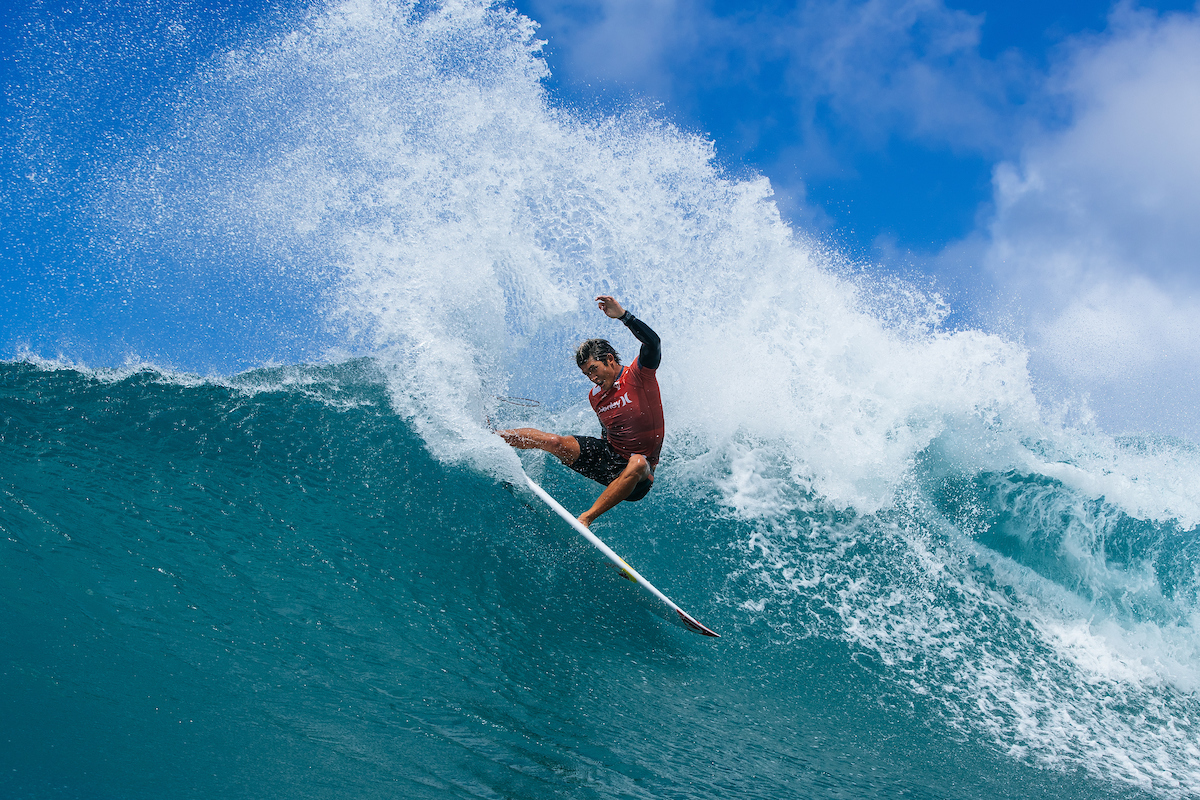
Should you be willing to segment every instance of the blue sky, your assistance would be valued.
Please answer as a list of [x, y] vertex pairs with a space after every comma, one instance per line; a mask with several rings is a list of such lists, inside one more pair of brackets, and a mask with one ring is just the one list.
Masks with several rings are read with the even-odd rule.
[[[515, 0], [512, 6], [538, 22], [552, 74], [546, 83], [555, 101], [585, 114], [613, 114], [634, 106], [714, 141], [718, 161], [733, 176], [761, 173], [770, 179], [781, 211], [801, 232], [839, 248], [872, 271], [934, 281], [952, 300], [957, 324], [979, 326], [1027, 343], [1032, 373], [1048, 399], [1085, 395], [1110, 430], [1146, 429], [1200, 436], [1194, 402], [1200, 358], [1200, 13], [1189, 3], [1043, 3], [922, 0], [809, 0], [754, 3], [692, 0]], [[57, 0], [1, 9], [0, 181], [6, 200], [0, 213], [0, 287], [8, 300], [0, 309], [4, 340], [37, 343], [30, 320], [54, 318], [55, 342], [88, 361], [88, 319], [98, 307], [123, 309], [127, 285], [96, 268], [97, 239], [76, 229], [97, 166], [156, 145], [176, 92], [214, 53], [286, 26], [305, 4], [203, 0], [160, 6], [115, 0]], [[239, 319], [235, 304], [196, 322], [253, 342], [264, 352], [287, 352], [287, 342], [265, 340], [260, 325]], [[198, 275], [190, 290], [197, 298], [222, 292], [236, 303], [238, 276]], [[140, 313], [165, 321], [179, 313], [143, 286]], [[283, 318], [305, 302], [285, 286], [274, 306]], [[155, 253], [136, 254], [152, 273]]]
[[[791, 216], [863, 256], [884, 246], [930, 256], [973, 230], [980, 207], [991, 199], [993, 165], [1018, 156], [1028, 126], [1064, 124], [1062, 100], [1048, 95], [1047, 82], [1078, 40], [1106, 32], [1112, 5], [1101, 2], [681, 2], [677, 0], [517, 0], [515, 7], [539, 22], [553, 76], [549, 86], [570, 106], [611, 111], [628, 104], [657, 104], [663, 117], [715, 141], [720, 159], [733, 171], [751, 169], [768, 175]], [[1155, 13], [1192, 9], [1193, 3], [1165, 1], [1138, 5]]]

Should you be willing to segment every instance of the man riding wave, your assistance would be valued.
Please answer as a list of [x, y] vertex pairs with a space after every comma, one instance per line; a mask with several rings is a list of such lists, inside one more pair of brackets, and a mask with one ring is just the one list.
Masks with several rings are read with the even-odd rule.
[[576, 350], [576, 361], [581, 371], [595, 385], [589, 394], [589, 401], [602, 426], [602, 437], [562, 436], [530, 428], [496, 431], [508, 444], [519, 449], [541, 449], [553, 455], [573, 470], [606, 486], [591, 508], [577, 518], [587, 527], [598, 517], [624, 500], [638, 501], [651, 490], [664, 436], [664, 419], [660, 394], [655, 372], [661, 361], [660, 339], [656, 333], [626, 310], [611, 296], [597, 296], [598, 307], [609, 317], [620, 320], [641, 343], [639, 355], [627, 366], [621, 365], [619, 354], [606, 339], [588, 339]]

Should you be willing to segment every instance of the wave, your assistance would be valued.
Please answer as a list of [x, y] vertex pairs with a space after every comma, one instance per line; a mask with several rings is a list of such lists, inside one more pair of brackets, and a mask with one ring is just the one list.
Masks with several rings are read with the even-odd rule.
[[[382, 362], [361, 359], [337, 364], [265, 368], [212, 383], [145, 369], [119, 377], [18, 363], [3, 365], [3, 502], [0, 523], [7, 540], [7, 600], [23, 690], [45, 702], [46, 680], [29, 667], [47, 635], [31, 633], [58, 615], [87, 658], [56, 657], [55, 680], [85, 697], [134, 699], [136, 691], [205, 723], [192, 728], [206, 763], [231, 763], [215, 720], [220, 714], [264, 732], [270, 743], [225, 732], [257, 764], [284, 746], [306, 752], [328, 745], [337, 785], [406, 786], [419, 796], [483, 769], [507, 774], [525, 736], [554, 737], [531, 719], [560, 719], [570, 742], [595, 740], [612, 721], [579, 721], [580, 703], [622, 704], [639, 669], [659, 687], [637, 704], [636, 739], [677, 714], [711, 743], [743, 735], [742, 724], [714, 710], [738, 697], [764, 726], [809, 714], [827, 721], [826, 737], [881, 736], [898, 716], [914, 715], [923, 730], [896, 744], [901, 751], [928, 736], [951, 755], [972, 741], [970, 763], [1008, 760], [1014, 798], [1031, 783], [1094, 798], [1127, 783], [1163, 796], [1185, 796], [1194, 784], [1196, 529], [1142, 520], [1045, 476], [1011, 472], [962, 475], [937, 447], [924, 452], [903, 502], [866, 514], [785, 481], [787, 462], [765, 463], [766, 446], [699, 469], [696, 460], [677, 455], [664, 461], [652, 500], [613, 511], [597, 531], [653, 581], [724, 634], [720, 649], [697, 651], [687, 634], [660, 623], [539, 504], [479, 468], [440, 461], [394, 405], [390, 370]], [[590, 483], [535, 456], [524, 465], [571, 508], [591, 503]], [[144, 709], [114, 711], [92, 698], [82, 714], [141, 738], [162, 724]], [[558, 695], [559, 668], [537, 677], [544, 658], [575, 675], [594, 657], [610, 659], [632, 647], [633, 660]], [[933, 778], [887, 767], [890, 751], [873, 746], [858, 755], [898, 787]], [[852, 684], [861, 692], [840, 723], [821, 716], [827, 693]], [[1101, 781], [1066, 791], [1059, 778], [1026, 765], [1082, 769]], [[796, 757], [812, 728], [776, 732], [771, 747]], [[539, 776], [589, 769], [574, 755], [528, 767]], [[135, 748], [103, 749], [121, 774], [150, 754]], [[785, 796], [795, 771], [768, 768], [765, 796]], [[644, 761], [649, 739], [638, 749], [605, 751], [618, 771]], [[966, 796], [1008, 796], [965, 767]], [[733, 689], [726, 675], [747, 670], [758, 683]], [[138, 662], [141, 676], [127, 685], [124, 658]], [[601, 797], [620, 790], [603, 768]], [[715, 796], [719, 789], [704, 783], [687, 796]], [[300, 781], [293, 768], [275, 767], [283, 781]], [[467, 757], [440, 750], [471, 741]], [[691, 752], [679, 768], [700, 769]]]
[[[591, 119], [551, 104], [533, 22], [502, 6], [357, 0], [320, 7], [285, 33], [229, 51], [203, 69], [183, 92], [172, 129], [157, 146], [110, 164], [89, 205], [118, 253], [145, 249], [172, 256], [128, 279], [133, 296], [194, 298], [193, 272], [232, 283], [238, 328], [254, 346], [229, 358], [250, 361], [259, 343], [287, 340], [322, 363], [267, 367], [226, 377], [188, 375], [195, 331], [161, 321], [147, 333], [176, 372], [138, 362], [108, 373], [51, 361], [4, 363], [4, 527], [14, 561], [5, 590], [29, 654], [47, 649], [32, 631], [53, 617], [26, 597], [42, 596], [98, 661], [105, 637], [151, 676], [188, 672], [175, 706], [204, 714], [202, 763], [230, 765], [242, 747], [262, 772], [299, 787], [304, 771], [270, 757], [291, 747], [335, 771], [330, 786], [404, 787], [413, 794], [556, 796], [580, 785], [593, 794], [727, 796], [743, 757], [767, 775], [765, 795], [867, 793], [849, 766], [808, 754], [814, 741], [845, 743], [870, 733], [854, 757], [881, 771], [885, 787], [949, 785], [911, 761], [911, 752], [938, 752], [974, 796], [1014, 796], [1032, 784], [1070, 796], [1185, 795], [1200, 782], [1196, 748], [1196, 544], [1200, 513], [1200, 451], [1184, 440], [1110, 436], [1088, 424], [1086, 407], [1040, 405], [1019, 344], [979, 331], [946, 328], [947, 307], [938, 295], [871, 277], [781, 221], [767, 180], [727, 175], [708, 143], [643, 113]], [[575, 341], [604, 334], [627, 352], [635, 343], [590, 305], [598, 293], [615, 294], [662, 336], [667, 439], [653, 502], [623, 508], [605, 538], [660, 588], [724, 635], [720, 650], [697, 650], [642, 619], [527, 500], [504, 489], [524, 467], [571, 508], [595, 490], [535, 455], [523, 461], [487, 430], [485, 419], [583, 434], [597, 429], [568, 355]], [[108, 665], [91, 678], [80, 660], [61, 659], [78, 692], [134, 700]], [[167, 730], [148, 712], [108, 712], [89, 700], [97, 731], [112, 717], [133, 737]], [[63, 705], [33, 657], [21, 656], [29, 696]], [[711, 759], [657, 736], [663, 730], [694, 730]], [[265, 738], [217, 736], [222, 709]], [[632, 734], [591, 711], [592, 695], [618, 708]], [[134, 682], [154, 699], [172, 696], [160, 676]], [[723, 714], [732, 709], [763, 726], [748, 730]], [[652, 674], [656, 690], [627, 696]], [[754, 752], [729, 747], [742, 734]]]

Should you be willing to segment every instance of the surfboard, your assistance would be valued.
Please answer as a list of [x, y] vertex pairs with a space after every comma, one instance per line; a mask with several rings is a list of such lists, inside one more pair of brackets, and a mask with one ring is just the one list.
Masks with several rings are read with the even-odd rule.
[[691, 631], [710, 637], [720, 637], [717, 633], [708, 628], [682, 609], [646, 579], [585, 526], [537, 483], [525, 474], [529, 488], [559, 516], [564, 520], [620, 570], [625, 578], [639, 586], [651, 599], [651, 605], [665, 618]]

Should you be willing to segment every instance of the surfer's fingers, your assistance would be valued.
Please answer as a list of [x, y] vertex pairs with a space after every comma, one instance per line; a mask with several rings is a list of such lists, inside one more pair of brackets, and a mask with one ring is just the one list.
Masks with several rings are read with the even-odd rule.
[[604, 312], [608, 317], [617, 318], [623, 314], [624, 310], [620, 303], [612, 296], [602, 295], [596, 298], [598, 304], [598, 308]]

